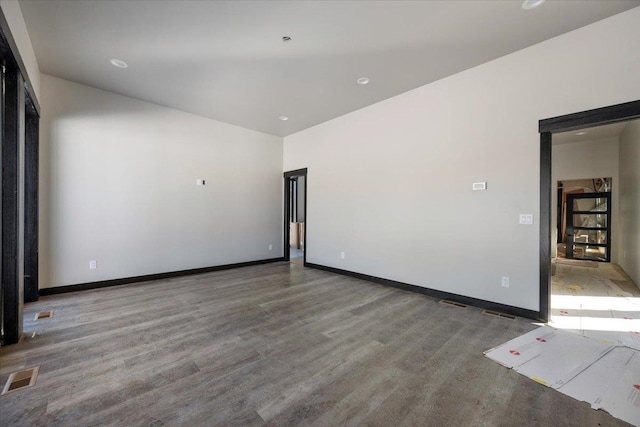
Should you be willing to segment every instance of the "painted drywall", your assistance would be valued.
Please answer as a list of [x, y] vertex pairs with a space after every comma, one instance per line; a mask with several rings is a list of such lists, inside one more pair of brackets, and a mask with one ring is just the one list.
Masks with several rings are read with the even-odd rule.
[[39, 102], [40, 95], [40, 71], [32, 45], [20, 7], [16, 0], [0, 0], [0, 6], [10, 28], [11, 34], [15, 41], [29, 78], [32, 84], [34, 92]]
[[[638, 76], [640, 68], [640, 8], [634, 9], [322, 124], [284, 138], [284, 170], [308, 167], [307, 208], [307, 261], [532, 310], [539, 310], [539, 120], [599, 107], [640, 99]], [[518, 225], [519, 213], [534, 213], [534, 225]], [[487, 181], [486, 191], [472, 191], [472, 182]], [[510, 288], [501, 287], [501, 276], [510, 276]], [[367, 72], [376, 85], [374, 69]]]
[[626, 125], [620, 137], [620, 213], [621, 239], [619, 263], [636, 284], [640, 287], [640, 120], [636, 120]]
[[[557, 242], [557, 181], [587, 179], [600, 177], [604, 178], [612, 177], [611, 233], [611, 261], [617, 264], [618, 260], [620, 237], [619, 208], [619, 193], [620, 189], [619, 172], [619, 144], [618, 137], [558, 145], [552, 146], [552, 183], [554, 187], [552, 193], [552, 217], [551, 221], [552, 227], [551, 242]], [[552, 244], [551, 249], [553, 258], [557, 255], [557, 245]]]
[[[40, 287], [44, 288], [280, 257], [282, 253], [282, 139], [52, 77], [42, 74], [41, 162], [40, 177]], [[90, 260], [97, 260], [97, 269], [89, 269]], [[197, 179], [205, 179], [206, 186], [196, 186]]]

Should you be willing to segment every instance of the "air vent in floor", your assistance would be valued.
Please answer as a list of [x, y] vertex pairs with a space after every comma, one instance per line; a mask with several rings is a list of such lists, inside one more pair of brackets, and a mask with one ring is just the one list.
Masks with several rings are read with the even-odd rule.
[[486, 310], [482, 311], [482, 313], [487, 315], [504, 318], [512, 320], [515, 320], [516, 318], [515, 316], [509, 315], [494, 311], [490, 310]]
[[460, 303], [452, 301], [446, 300], [441, 300], [440, 303], [443, 304], [460, 308], [466, 308], [469, 307], [465, 304]]
[[34, 339], [36, 336], [38, 331], [26, 332], [27, 331], [23, 332], [21, 336], [21, 340]]
[[45, 312], [41, 312], [37, 313], [34, 319], [34, 320], [38, 320], [45, 319], [53, 317], [53, 311], [43, 311]]
[[36, 384], [36, 381], [39, 370], [39, 366], [32, 368], [10, 374], [6, 384], [1, 394], [4, 395], [12, 392], [21, 390], [32, 386]]

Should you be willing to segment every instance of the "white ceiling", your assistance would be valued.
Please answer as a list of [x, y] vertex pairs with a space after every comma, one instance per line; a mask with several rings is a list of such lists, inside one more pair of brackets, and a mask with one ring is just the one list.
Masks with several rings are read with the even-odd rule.
[[587, 141], [597, 140], [616, 137], [620, 136], [629, 121], [627, 122], [623, 122], [571, 131], [554, 134], [552, 136], [552, 145], [558, 145]]
[[[344, 114], [640, 5], [640, 0], [568, 1], [551, 0], [531, 11], [522, 10], [520, 0], [498, 1], [144, 1], [95, 0], [47, 1], [21, 0], [20, 3], [41, 71], [47, 74], [267, 133], [285, 136]], [[109, 64], [112, 57], [126, 61], [130, 68], [119, 69]], [[355, 83], [360, 76], [368, 76], [372, 82], [364, 87]], [[284, 35], [293, 37], [290, 43], [281, 42]], [[285, 122], [278, 119], [281, 114], [290, 118]]]

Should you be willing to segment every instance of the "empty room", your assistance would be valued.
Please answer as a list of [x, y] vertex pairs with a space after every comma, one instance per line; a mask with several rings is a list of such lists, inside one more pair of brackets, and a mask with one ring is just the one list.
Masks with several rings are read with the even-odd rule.
[[0, 426], [260, 426], [337, 425], [483, 426], [640, 426], [640, 19], [640, 0], [296, 1], [0, 0], [1, 116], [1, 274]]

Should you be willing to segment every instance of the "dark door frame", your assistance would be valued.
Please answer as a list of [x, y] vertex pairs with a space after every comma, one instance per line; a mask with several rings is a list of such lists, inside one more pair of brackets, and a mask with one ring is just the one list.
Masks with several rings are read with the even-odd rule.
[[22, 336], [24, 302], [36, 301], [38, 297], [38, 187], [39, 105], [32, 90], [25, 68], [2, 11], [0, 9], [0, 62], [3, 67], [0, 71], [0, 78], [3, 88], [0, 98], [0, 135], [2, 142], [0, 153], [0, 244], [2, 251], [0, 258], [0, 296], [2, 332], [0, 342], [2, 346], [17, 343]]
[[283, 255], [284, 261], [290, 261], [290, 183], [292, 179], [296, 179], [300, 177], [304, 177], [304, 220], [305, 224], [304, 239], [303, 265], [306, 266], [307, 244], [307, 229], [308, 221], [307, 198], [308, 179], [307, 176], [307, 168], [303, 168], [286, 172], [284, 172], [284, 221], [283, 225], [284, 229], [283, 238]]
[[576, 130], [632, 120], [640, 118], [640, 100], [546, 119], [539, 121], [540, 145], [540, 244], [539, 262], [540, 290], [539, 319], [545, 322], [549, 320], [551, 289], [551, 200], [552, 184], [551, 179], [552, 153], [552, 134], [557, 133]]
[[39, 205], [38, 201], [39, 187], [39, 119], [32, 101], [26, 92], [25, 108], [26, 112], [25, 125], [25, 157], [24, 196], [25, 200], [24, 209], [24, 303], [35, 302], [39, 297], [39, 276], [38, 272], [39, 258]]

